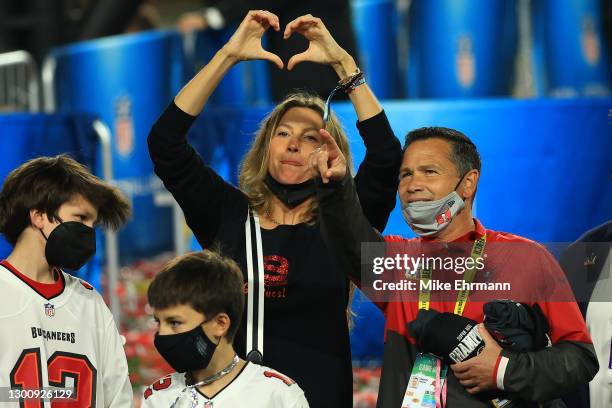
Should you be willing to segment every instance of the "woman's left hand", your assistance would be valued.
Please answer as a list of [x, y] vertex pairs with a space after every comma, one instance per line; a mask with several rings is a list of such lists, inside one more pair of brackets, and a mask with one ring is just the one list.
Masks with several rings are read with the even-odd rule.
[[274, 14], [265, 10], [250, 10], [228, 41], [222, 48], [226, 55], [236, 61], [251, 60], [267, 60], [276, 64], [279, 69], [283, 69], [283, 62], [277, 55], [266, 50], [262, 46], [261, 42], [263, 34], [270, 28], [280, 32], [280, 27], [278, 17]]
[[336, 142], [329, 132], [324, 129], [320, 129], [319, 132], [323, 139], [322, 145], [313, 152], [310, 157], [310, 167], [314, 170], [315, 174], [321, 177], [324, 183], [328, 183], [330, 180], [335, 181], [340, 181], [345, 177], [347, 170], [347, 165], [345, 157], [338, 147]]
[[310, 14], [296, 18], [287, 25], [284, 32], [284, 40], [288, 39], [295, 32], [301, 34], [309, 41], [309, 45], [306, 51], [295, 55], [290, 58], [287, 67], [289, 71], [300, 62], [309, 61], [322, 64], [333, 65], [339, 65], [345, 58], [351, 58], [349, 54], [336, 42], [320, 18], [314, 17]]

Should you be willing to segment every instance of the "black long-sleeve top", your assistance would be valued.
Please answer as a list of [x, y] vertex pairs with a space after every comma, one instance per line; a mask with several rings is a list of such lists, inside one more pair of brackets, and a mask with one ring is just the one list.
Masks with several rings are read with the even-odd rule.
[[[318, 222], [314, 224], [281, 225], [271, 230], [261, 229], [265, 271], [264, 338], [264, 364], [278, 370], [296, 381], [304, 390], [311, 407], [328, 407], [339, 408], [352, 406], [352, 382], [351, 361], [346, 312], [349, 290], [347, 272], [339, 269], [322, 239]], [[204, 163], [187, 141], [186, 135], [194, 119], [172, 103], [153, 126], [148, 139], [149, 151], [157, 174], [182, 208], [188, 224], [203, 247], [218, 246], [225, 255], [234, 259], [242, 269], [246, 280], [245, 225], [248, 209], [248, 198], [237, 188], [226, 182]], [[378, 229], [383, 230], [394, 204], [401, 154], [401, 148], [389, 125], [385, 113], [381, 113], [357, 125], [367, 149], [366, 156], [355, 177], [364, 210]], [[245, 354], [245, 317], [234, 341], [236, 350], [243, 358]]]

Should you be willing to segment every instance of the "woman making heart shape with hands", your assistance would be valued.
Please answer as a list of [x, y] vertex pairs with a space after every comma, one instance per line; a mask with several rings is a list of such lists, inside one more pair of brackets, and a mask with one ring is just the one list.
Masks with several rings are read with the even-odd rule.
[[394, 206], [401, 155], [401, 148], [389, 125], [385, 113], [352, 58], [333, 38], [321, 20], [310, 15], [302, 16], [286, 24], [282, 36], [303, 35], [309, 42], [308, 49], [288, 59], [287, 69], [293, 69], [298, 63], [311, 62], [328, 65], [337, 73], [339, 81], [326, 102], [316, 95], [300, 92], [290, 94], [264, 118], [241, 164], [238, 188], [228, 183], [205, 164], [187, 141], [187, 131], [225, 74], [233, 65], [246, 60], [265, 59], [284, 70], [285, 64], [278, 56], [265, 50], [261, 43], [262, 35], [271, 28], [271, 35], [281, 35], [281, 23], [273, 13], [259, 10], [249, 12], [230, 39], [180, 92], [153, 126], [148, 139], [149, 149], [156, 173], [183, 209], [188, 225], [202, 246], [218, 248], [238, 263], [248, 284], [245, 313], [234, 342], [239, 356], [263, 363], [289, 376], [300, 385], [312, 407], [352, 407], [352, 376], [347, 313], [351, 290], [346, 271], [339, 270], [321, 237], [316, 198], [325, 196], [327, 183], [339, 182], [336, 169], [351, 167], [349, 143], [340, 123], [328, 106], [335, 92], [347, 92], [358, 116], [357, 127], [366, 147], [366, 156], [355, 177], [362, 208], [373, 226], [382, 231]]

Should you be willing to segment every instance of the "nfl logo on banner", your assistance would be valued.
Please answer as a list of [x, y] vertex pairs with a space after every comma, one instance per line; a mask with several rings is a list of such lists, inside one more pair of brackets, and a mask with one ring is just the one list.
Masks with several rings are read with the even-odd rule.
[[45, 305], [44, 303], [45, 310], [45, 314], [49, 317], [53, 317], [55, 314], [54, 304], [47, 303]]

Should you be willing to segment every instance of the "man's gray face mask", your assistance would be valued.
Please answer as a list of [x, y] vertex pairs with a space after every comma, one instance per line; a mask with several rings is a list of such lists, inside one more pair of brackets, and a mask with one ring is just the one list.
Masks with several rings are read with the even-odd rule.
[[436, 235], [448, 226], [457, 213], [465, 207], [465, 201], [457, 194], [456, 189], [462, 182], [464, 176], [461, 177], [454, 190], [444, 197], [438, 200], [432, 201], [423, 201], [411, 202], [402, 207], [402, 211], [404, 218], [413, 231], [418, 235], [422, 237]]

